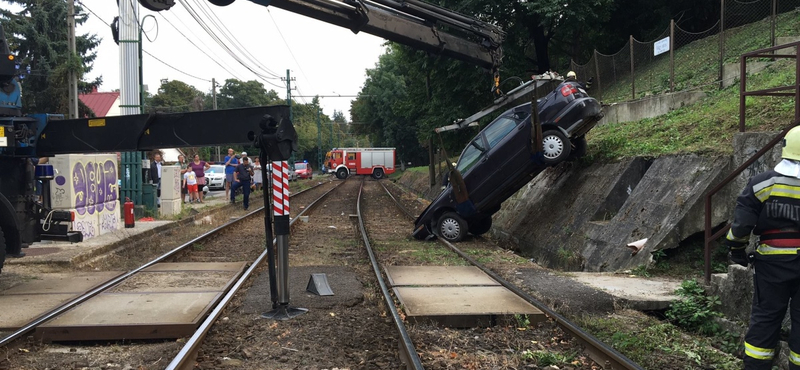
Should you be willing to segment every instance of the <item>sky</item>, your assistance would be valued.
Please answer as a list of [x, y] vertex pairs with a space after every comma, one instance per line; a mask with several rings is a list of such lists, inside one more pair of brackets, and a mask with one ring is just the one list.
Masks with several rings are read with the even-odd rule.
[[[238, 0], [226, 7], [215, 6], [204, 0], [175, 0], [176, 5], [167, 11], [152, 12], [139, 5], [139, 20], [143, 19], [144, 41], [143, 69], [144, 83], [151, 94], [156, 94], [162, 79], [183, 81], [206, 93], [210, 93], [212, 77], [220, 86], [228, 78], [259, 81], [269, 90], [275, 90], [282, 99], [287, 96], [285, 81], [288, 68], [291, 77], [292, 95], [297, 103], [310, 103], [314, 95], [321, 95], [320, 103], [324, 114], [332, 117], [334, 110], [342, 111], [349, 121], [351, 101], [364, 84], [367, 69], [373, 69], [384, 50], [385, 40], [365, 33], [353, 34], [350, 30], [277, 8], [265, 7], [246, 0]], [[90, 11], [88, 21], [77, 27], [77, 34], [93, 33], [102, 38], [92, 72], [84, 77], [89, 81], [99, 76], [104, 80], [98, 91], [112, 91], [120, 88], [120, 53], [108, 26], [118, 14], [117, 0], [79, 0]], [[222, 40], [253, 69], [269, 79], [262, 79], [234, 59], [206, 33], [188, 11], [186, 5], [194, 8]], [[232, 41], [225, 39], [223, 34], [228, 36]]]

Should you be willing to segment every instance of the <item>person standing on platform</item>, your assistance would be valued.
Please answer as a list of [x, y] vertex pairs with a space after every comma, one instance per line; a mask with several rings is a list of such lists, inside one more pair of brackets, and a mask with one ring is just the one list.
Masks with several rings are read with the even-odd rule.
[[183, 175], [184, 179], [183, 184], [183, 188], [186, 188], [189, 194], [190, 198], [190, 203], [199, 202], [200, 200], [198, 193], [197, 179], [196, 175], [194, 171], [188, 171]]
[[250, 166], [249, 161], [247, 157], [243, 157], [241, 162], [236, 168], [234, 175], [234, 182], [231, 189], [230, 196], [230, 202], [235, 204], [235, 198], [236, 190], [240, 188], [242, 189], [243, 197], [243, 209], [248, 211], [249, 205], [250, 184], [253, 174], [253, 170]]
[[263, 181], [263, 172], [259, 157], [255, 156], [253, 160], [253, 182], [255, 186], [254, 190], [258, 191], [261, 189]]
[[[205, 185], [205, 170], [209, 169], [210, 165], [205, 161], [201, 161], [199, 155], [195, 154], [193, 158], [193, 162], [189, 164], [189, 168], [196, 174], [198, 188], [200, 189]], [[199, 192], [198, 191], [199, 198], [199, 202], [204, 204], [204, 195], [201, 189]]]
[[230, 196], [230, 191], [233, 180], [233, 176], [236, 167], [239, 163], [239, 157], [234, 155], [234, 151], [231, 147], [228, 150], [228, 155], [224, 158], [225, 174], [225, 183], [226, 197]]
[[158, 207], [160, 207], [161, 199], [161, 179], [162, 161], [162, 157], [160, 153], [155, 153], [153, 162], [151, 162], [149, 172], [150, 170], [150, 177], [153, 184], [157, 184], [157, 201]]
[[[180, 168], [181, 177], [183, 178], [187, 172], [189, 172], [188, 166], [189, 166], [188, 162], [186, 161], [185, 156], [181, 154], [178, 157], [178, 164]], [[185, 204], [186, 202], [186, 197], [188, 194], [188, 190], [185, 184], [181, 189], [182, 202]], [[192, 199], [190, 195], [190, 200]]]

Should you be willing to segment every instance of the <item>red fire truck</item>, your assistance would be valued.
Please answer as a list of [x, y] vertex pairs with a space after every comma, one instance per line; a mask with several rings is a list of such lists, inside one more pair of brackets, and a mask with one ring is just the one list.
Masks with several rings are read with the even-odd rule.
[[346, 179], [350, 174], [365, 175], [370, 175], [376, 179], [380, 179], [395, 172], [395, 148], [336, 148], [326, 154], [325, 164], [329, 173], [335, 173], [338, 179]]

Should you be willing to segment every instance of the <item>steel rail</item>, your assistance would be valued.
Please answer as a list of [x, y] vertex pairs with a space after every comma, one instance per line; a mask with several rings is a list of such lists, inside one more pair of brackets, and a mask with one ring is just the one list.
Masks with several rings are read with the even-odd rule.
[[[0, 347], [5, 346], [11, 342], [28, 333], [43, 323], [48, 321], [90, 299], [141, 271], [162, 261], [180, 252], [193, 244], [204, 240], [215, 234], [252, 216], [264, 210], [263, 206], [237, 219], [232, 220], [209, 231], [177, 247], [154, 259], [137, 268], [126, 273], [118, 276], [91, 290], [38, 317], [19, 329], [0, 340]], [[291, 195], [296, 196], [322, 185], [316, 186]]]
[[384, 280], [374, 252], [371, 247], [364, 223], [361, 211], [361, 201], [364, 182], [363, 178], [359, 190], [357, 204], [357, 213], [360, 231], [374, 271], [380, 286], [388, 308], [391, 312], [393, 320], [401, 336], [401, 344], [407, 362], [407, 367], [416, 370], [420, 370], [424, 369], [420, 358], [398, 312], [393, 298], [390, 294]]
[[[511, 291], [545, 313], [549, 317], [556, 321], [558, 325], [568, 332], [574, 337], [584, 344], [589, 355], [592, 359], [605, 369], [616, 369], [643, 370], [643, 368], [613, 348], [609, 346], [553, 310], [546, 305], [476, 261], [470, 256], [464, 253], [451, 243], [438, 237], [437, 240], [446, 245], [457, 254], [468, 261], [473, 265], [477, 267]], [[381, 185], [395, 203], [398, 208], [402, 210], [413, 220], [409, 212], [400, 204], [382, 182]]]
[[[206, 318], [166, 368], [167, 370], [182, 369], [190, 369], [194, 367], [186, 361], [193, 359], [208, 332], [213, 325], [244, 283], [248, 280], [255, 270], [267, 257], [268, 250], [266, 248], [236, 282], [215, 308]], [[290, 220], [290, 227], [304, 214], [316, 206], [318, 202], [324, 199], [330, 194], [347, 181], [341, 181], [341, 182], [333, 188], [325, 193], [304, 208], [305, 209]], [[273, 237], [273, 243], [277, 242]]]

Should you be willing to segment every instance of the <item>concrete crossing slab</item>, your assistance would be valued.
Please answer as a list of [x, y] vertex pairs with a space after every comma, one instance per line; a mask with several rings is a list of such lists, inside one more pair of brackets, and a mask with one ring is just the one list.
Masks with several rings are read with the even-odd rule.
[[387, 266], [386, 271], [389, 281], [408, 318], [417, 321], [432, 321], [446, 326], [457, 327], [491, 326], [501, 319], [507, 319], [516, 315], [528, 315], [530, 322], [538, 322], [546, 319], [545, 315], [537, 308], [512, 292], [478, 268], [473, 266]]
[[502, 286], [462, 286], [458, 287], [395, 287], [394, 291], [404, 308], [407, 317], [418, 320], [431, 320], [450, 326], [459, 326], [466, 327], [487, 325], [504, 316], [527, 315], [532, 323], [546, 320], [544, 313], [517, 295]]
[[150, 339], [177, 338], [192, 334], [205, 314], [221, 296], [222, 292], [189, 292], [164, 294], [160, 293], [144, 293], [102, 294], [36, 329], [35, 336], [45, 342], [58, 341], [96, 340]]
[[0, 331], [11, 331], [16, 330], [36, 318], [41, 316], [56, 307], [98, 286], [104, 282], [121, 274], [121, 272], [113, 271], [103, 272], [73, 273], [44, 273], [37, 275], [36, 280], [28, 280], [12, 286], [0, 292], [0, 318]]
[[246, 266], [246, 262], [224, 263], [196, 263], [160, 263], [134, 276], [37, 328], [34, 336], [45, 341], [160, 339], [181, 337], [191, 335], [203, 319], [241, 274]]
[[431, 286], [435, 285], [450, 286], [458, 286], [462, 285], [475, 286], [499, 286], [500, 284], [478, 268], [473, 266], [387, 266], [386, 270], [390, 285], [397, 287], [400, 286]]

